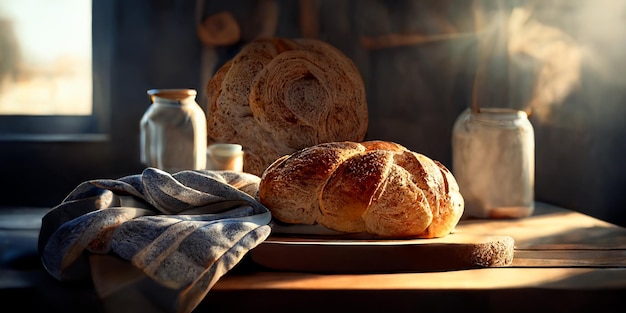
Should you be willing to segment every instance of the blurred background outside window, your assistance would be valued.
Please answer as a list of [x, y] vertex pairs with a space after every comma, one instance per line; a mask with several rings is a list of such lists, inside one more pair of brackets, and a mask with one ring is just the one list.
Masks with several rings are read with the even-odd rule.
[[92, 115], [92, 70], [91, 1], [79, 0], [60, 0], [50, 1], [28, 0], [0, 0], [0, 115]]

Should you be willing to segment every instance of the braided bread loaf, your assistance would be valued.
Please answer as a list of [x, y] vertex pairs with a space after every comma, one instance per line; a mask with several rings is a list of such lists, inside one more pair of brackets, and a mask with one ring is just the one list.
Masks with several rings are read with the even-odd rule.
[[453, 230], [461, 217], [464, 207], [464, 202], [454, 177], [445, 166], [421, 154], [415, 153], [396, 143], [383, 141], [369, 141], [364, 143], [348, 142], [337, 142], [321, 144], [303, 149], [292, 154], [281, 157], [268, 167], [261, 177], [258, 198], [269, 209], [276, 220], [289, 224], [317, 224], [333, 230], [348, 233], [366, 232], [377, 237], [411, 237], [430, 238], [446, 236]]

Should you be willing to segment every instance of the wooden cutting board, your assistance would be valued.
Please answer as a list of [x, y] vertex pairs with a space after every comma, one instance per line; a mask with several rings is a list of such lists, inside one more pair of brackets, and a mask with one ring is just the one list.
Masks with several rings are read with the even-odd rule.
[[430, 239], [384, 240], [339, 239], [319, 236], [308, 236], [304, 238], [289, 236], [272, 236], [250, 252], [251, 259], [257, 264], [272, 270], [325, 273], [372, 273], [444, 271], [488, 267], [499, 267], [511, 265], [514, 254], [514, 239], [508, 236], [487, 236], [463, 234], [451, 234], [443, 238]]

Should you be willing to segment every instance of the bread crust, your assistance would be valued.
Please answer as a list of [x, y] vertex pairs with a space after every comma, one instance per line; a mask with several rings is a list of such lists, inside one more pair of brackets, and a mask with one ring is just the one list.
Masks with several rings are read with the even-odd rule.
[[[362, 146], [352, 142], [334, 142], [321, 144], [297, 151], [291, 155], [286, 155], [280, 158], [270, 165], [271, 170], [266, 170], [261, 179], [265, 181], [264, 185], [259, 184], [258, 199], [265, 199], [265, 206], [281, 208], [272, 214], [280, 221], [293, 224], [315, 224], [320, 215], [319, 202], [319, 194], [326, 182], [337, 166], [350, 157], [364, 150]], [[307, 178], [295, 180], [296, 177]]]
[[411, 151], [399, 144], [387, 141], [367, 141], [363, 142], [336, 142], [321, 144], [302, 149], [292, 154], [283, 156], [267, 168], [261, 177], [258, 196], [260, 202], [267, 206], [276, 220], [289, 224], [318, 224], [333, 230], [346, 233], [368, 233], [378, 237], [393, 238], [431, 238], [447, 236], [460, 220], [464, 207], [464, 203], [454, 176], [444, 165], [424, 155]]
[[267, 38], [254, 41], [245, 46], [236, 56], [221, 67], [207, 84], [207, 111], [208, 143], [240, 143], [244, 149], [244, 171], [260, 176], [265, 168], [282, 155], [289, 154], [303, 148], [325, 142], [362, 141], [367, 131], [368, 115], [364, 84], [360, 74], [353, 62], [336, 48], [322, 41], [314, 39]]

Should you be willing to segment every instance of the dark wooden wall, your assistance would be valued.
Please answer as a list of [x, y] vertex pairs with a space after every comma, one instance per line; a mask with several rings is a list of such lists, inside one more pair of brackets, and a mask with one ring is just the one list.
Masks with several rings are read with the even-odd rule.
[[[367, 138], [395, 141], [451, 166], [451, 131], [455, 118], [472, 103], [475, 94], [481, 106], [513, 106], [530, 111], [536, 135], [536, 199], [576, 210], [626, 226], [626, 199], [620, 195], [626, 188], [626, 165], [621, 161], [626, 153], [626, 80], [621, 78], [625, 65], [621, 60], [626, 47], [621, 37], [607, 38], [626, 26], [624, 6], [606, 8], [612, 1], [485, 1], [375, 0], [257, 1], [119, 0], [113, 2], [115, 17], [113, 26], [110, 99], [112, 104], [111, 141], [93, 147], [68, 143], [56, 143], [55, 150], [71, 150], [74, 156], [69, 158], [53, 157], [54, 169], [39, 164], [35, 169], [5, 169], [4, 173], [17, 182], [19, 173], [47, 176], [50, 182], [63, 175], [62, 182], [49, 186], [45, 199], [32, 200], [19, 184], [3, 184], [3, 188], [13, 195], [0, 204], [54, 205], [82, 180], [134, 174], [142, 170], [139, 160], [138, 122], [150, 102], [144, 93], [151, 88], [191, 87], [202, 91], [207, 78], [221, 62], [235, 53], [244, 44], [269, 27], [275, 36], [296, 38], [306, 36], [319, 38], [336, 46], [356, 63], [365, 80], [370, 116]], [[231, 11], [242, 27], [242, 38], [237, 44], [210, 48], [200, 43], [195, 32], [198, 21], [220, 11]], [[522, 25], [528, 28], [538, 27], [534, 34], [545, 34], [540, 38], [532, 38], [508, 52], [507, 43], [518, 43], [522, 32], [514, 36], [506, 30], [516, 8], [532, 9], [533, 14]], [[258, 7], [269, 3], [277, 8], [273, 23], [258, 24]], [[39, 150], [34, 144], [2, 146], [13, 151], [12, 159]], [[611, 21], [586, 16], [584, 12], [612, 11]], [[477, 70], [484, 70], [477, 91], [473, 91]], [[79, 156], [100, 157], [89, 166]], [[309, 5], [311, 9], [301, 12], [300, 5]], [[596, 25], [591, 31], [583, 25]], [[540, 51], [551, 51], [547, 57]], [[543, 87], [537, 92], [537, 81]], [[201, 93], [198, 101], [204, 105]]]

